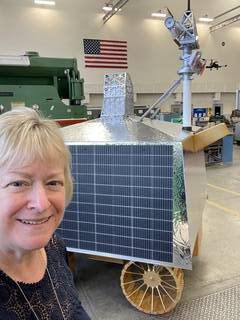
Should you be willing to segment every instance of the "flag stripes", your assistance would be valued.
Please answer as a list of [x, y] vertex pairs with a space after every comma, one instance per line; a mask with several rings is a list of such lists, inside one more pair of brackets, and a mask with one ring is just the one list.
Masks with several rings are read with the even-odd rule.
[[84, 51], [84, 55], [85, 67], [90, 68], [124, 68], [124, 69], [128, 68], [127, 55], [127, 41], [106, 40], [90, 39], [83, 39]]

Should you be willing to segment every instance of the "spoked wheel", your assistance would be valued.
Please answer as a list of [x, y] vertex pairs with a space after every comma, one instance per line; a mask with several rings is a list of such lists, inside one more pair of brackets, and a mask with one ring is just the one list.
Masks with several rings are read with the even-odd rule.
[[131, 261], [126, 264], [122, 270], [121, 279], [121, 286], [124, 294], [127, 299], [133, 306], [142, 311], [149, 314], [163, 314], [172, 311], [180, 299], [184, 284], [182, 269], [176, 268], [170, 268], [156, 265], [134, 262]]

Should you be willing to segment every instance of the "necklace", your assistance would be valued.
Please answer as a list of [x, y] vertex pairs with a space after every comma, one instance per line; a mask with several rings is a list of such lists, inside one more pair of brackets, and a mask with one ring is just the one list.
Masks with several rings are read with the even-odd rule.
[[[61, 311], [62, 316], [63, 320], [66, 320], [63, 310], [61, 305], [52, 279], [50, 273], [48, 269], [48, 267], [46, 267], [47, 274], [50, 281], [51, 286], [55, 296], [56, 300]], [[27, 303], [32, 312], [37, 320], [40, 320], [33, 308], [30, 302], [26, 296], [20, 285], [17, 281], [13, 280], [17, 286], [22, 295]]]

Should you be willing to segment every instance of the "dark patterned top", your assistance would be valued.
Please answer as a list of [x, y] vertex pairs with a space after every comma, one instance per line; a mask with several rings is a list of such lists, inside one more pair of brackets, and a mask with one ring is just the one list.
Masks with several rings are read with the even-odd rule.
[[[67, 265], [66, 256], [66, 251], [62, 241], [58, 237], [54, 236], [46, 247], [46, 251], [48, 260], [48, 269], [50, 274], [61, 305], [64, 313], [65, 319], [70, 320], [90, 320], [90, 319], [82, 307], [78, 297], [78, 293], [74, 285], [72, 275]], [[36, 283], [30, 284], [19, 282], [22, 289], [38, 317], [40, 320], [63, 320], [62, 314], [58, 304], [47, 273], [46, 271], [43, 279]], [[19, 289], [13, 280], [0, 270], [0, 320], [37, 320], [30, 308]], [[31, 273], [33, 270], [29, 270]]]

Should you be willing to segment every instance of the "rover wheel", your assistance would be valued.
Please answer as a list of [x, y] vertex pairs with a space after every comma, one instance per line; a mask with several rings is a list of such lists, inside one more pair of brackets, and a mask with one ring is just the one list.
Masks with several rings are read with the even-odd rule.
[[130, 261], [123, 267], [121, 277], [121, 286], [124, 294], [127, 299], [133, 306], [142, 311], [149, 314], [163, 314], [173, 310], [180, 299], [184, 284], [182, 269], [165, 267], [157, 265], [148, 264]]

